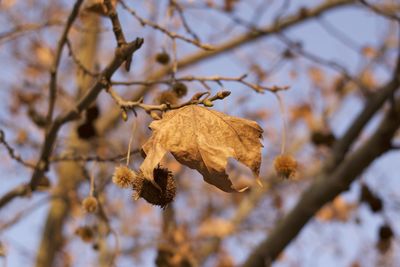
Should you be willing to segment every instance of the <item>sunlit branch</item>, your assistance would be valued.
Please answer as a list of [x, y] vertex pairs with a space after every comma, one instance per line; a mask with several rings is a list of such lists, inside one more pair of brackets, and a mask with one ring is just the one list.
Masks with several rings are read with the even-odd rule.
[[136, 40], [121, 47], [116, 49], [115, 56], [105, 69], [102, 71], [97, 80], [87, 92], [77, 103], [74, 107], [57, 117], [49, 127], [45, 137], [40, 156], [35, 166], [29, 185], [22, 185], [5, 194], [4, 196], [0, 198], [0, 208], [18, 196], [24, 196], [27, 192], [34, 191], [38, 185], [39, 180], [48, 169], [50, 161], [49, 160], [55, 144], [59, 130], [65, 124], [78, 118], [79, 118], [80, 114], [94, 102], [98, 95], [107, 85], [111, 77], [117, 70], [124, 61], [143, 45], [143, 39], [137, 38]]
[[84, 0], [77, 0], [75, 3], [73, 8], [67, 20], [65, 27], [61, 36], [58, 43], [53, 63], [50, 71], [49, 94], [49, 104], [46, 119], [47, 125], [50, 125], [53, 117], [55, 102], [56, 102], [57, 86], [57, 81], [58, 69], [61, 59], [63, 48], [66, 42], [67, 42], [68, 34], [71, 28], [73, 23], [79, 14], [79, 10]]
[[[107, 9], [108, 15], [111, 21], [113, 27], [113, 31], [117, 42], [117, 47], [121, 47], [126, 44], [126, 39], [124, 35], [120, 21], [117, 12], [115, 8], [111, 2], [111, 0], [104, 0], [104, 5], [105, 5]], [[128, 70], [129, 72], [132, 59], [131, 57], [127, 57], [125, 64], [125, 68], [127, 72]]]
[[[230, 91], [221, 91], [211, 97], [208, 97], [210, 93], [208, 92], [198, 93], [193, 96], [190, 100], [180, 104], [171, 105], [169, 103], [157, 105], [144, 104], [142, 99], [135, 101], [128, 101], [123, 99], [110, 87], [106, 90], [111, 96], [119, 107], [124, 110], [139, 108], [144, 109], [148, 114], [152, 111], [164, 111], [176, 109], [189, 105], [196, 105], [201, 104], [209, 107], [213, 105], [212, 102], [217, 100], [221, 100], [225, 98], [230, 95]], [[202, 98], [205, 94], [207, 97]]]
[[[275, 92], [283, 90], [286, 90], [290, 87], [286, 86], [274, 86], [270, 87], [257, 84], [246, 81], [245, 79], [247, 76], [246, 74], [238, 77], [228, 77], [220, 76], [216, 75], [207, 77], [187, 76], [180, 77], [175, 79], [176, 82], [215, 82], [222, 87], [222, 82], [237, 82], [246, 86], [258, 93], [262, 93], [266, 91]], [[162, 80], [154, 81], [148, 80], [150, 81], [127, 81], [129, 82], [112, 81], [112, 85], [137, 85], [150, 86], [158, 84], [171, 84], [171, 80]]]
[[125, 9], [130, 13], [139, 21], [142, 26], [146, 26], [146, 25], [160, 31], [168, 36], [172, 39], [179, 39], [186, 42], [194, 45], [207, 51], [211, 51], [214, 50], [213, 46], [199, 42], [197, 39], [193, 40], [191, 39], [178, 34], [179, 33], [172, 32], [163, 27], [158, 24], [151, 21], [145, 19], [139, 16], [136, 11], [127, 6], [125, 2], [121, 0], [120, 2], [124, 8]]

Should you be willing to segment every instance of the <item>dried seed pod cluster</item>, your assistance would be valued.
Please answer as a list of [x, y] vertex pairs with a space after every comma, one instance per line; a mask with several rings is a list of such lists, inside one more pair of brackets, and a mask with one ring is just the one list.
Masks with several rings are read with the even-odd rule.
[[88, 196], [90, 197], [86, 197], [82, 202], [82, 206], [85, 212], [92, 213], [96, 211], [97, 209], [98, 203], [96, 198], [92, 196]]
[[188, 90], [187, 86], [184, 83], [178, 82], [174, 84], [173, 83], [172, 89], [176, 94], [178, 98], [180, 98], [186, 96]]
[[374, 213], [382, 211], [383, 207], [383, 202], [381, 198], [373, 192], [370, 189], [366, 184], [362, 184], [362, 185], [359, 198], [360, 202], [366, 203]]
[[293, 157], [289, 155], [278, 155], [274, 160], [274, 167], [276, 172], [279, 177], [288, 178], [292, 178], [295, 176], [297, 167], [297, 162], [294, 157]]
[[135, 191], [133, 194], [133, 198], [136, 200], [141, 197], [151, 204], [159, 206], [163, 208], [173, 201], [176, 194], [176, 186], [174, 178], [171, 172], [166, 168], [162, 168], [159, 164], [153, 171], [153, 182], [145, 178], [141, 172], [136, 173], [132, 170], [125, 166], [119, 166], [115, 168], [114, 174], [112, 179], [115, 184], [122, 188], [127, 188], [131, 187]]
[[157, 53], [155, 58], [158, 63], [162, 65], [166, 65], [170, 62], [170, 58], [169, 54], [164, 51], [163, 52]]
[[170, 89], [160, 92], [156, 98], [156, 102], [160, 104], [169, 104], [173, 105], [178, 103], [179, 99], [180, 98], [184, 97], [187, 93], [188, 90], [186, 85], [182, 83], [178, 82], [172, 85]]
[[93, 241], [95, 237], [95, 232], [93, 228], [89, 226], [80, 226], [82, 227], [78, 227], [75, 231], [75, 235], [79, 236], [83, 242], [89, 243]]
[[172, 174], [168, 169], [157, 166], [153, 171], [153, 177], [155, 182], [159, 188], [158, 188], [151, 182], [143, 176], [141, 172], [136, 176], [132, 185], [132, 186], [135, 191], [133, 196], [135, 200], [141, 197], [145, 199], [145, 200], [154, 205], [157, 205], [163, 208], [173, 201], [176, 194], [176, 186], [174, 178]]
[[172, 105], [177, 104], [178, 100], [178, 98], [175, 92], [170, 90], [166, 90], [166, 91], [161, 92], [158, 96], [156, 101], [160, 104], [170, 104]]
[[122, 165], [115, 167], [114, 173], [112, 179], [113, 183], [122, 188], [129, 188], [131, 185], [136, 175], [136, 173], [132, 170], [126, 166]]

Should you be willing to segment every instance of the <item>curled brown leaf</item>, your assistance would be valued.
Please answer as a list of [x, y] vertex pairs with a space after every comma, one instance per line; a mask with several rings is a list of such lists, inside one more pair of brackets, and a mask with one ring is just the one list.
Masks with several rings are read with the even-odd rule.
[[263, 131], [259, 125], [255, 122], [250, 120], [229, 116], [223, 113], [203, 107], [194, 105], [189, 105], [176, 110], [172, 110], [164, 114], [161, 120], [154, 121], [149, 125], [153, 131], [153, 135], [143, 146], [146, 157], [140, 168], [146, 178], [151, 180], [153, 170], [160, 162], [166, 153], [170, 152], [178, 162], [200, 172], [206, 182], [211, 184], [226, 192], [231, 192], [236, 190], [225, 171], [227, 160], [231, 157], [241, 162], [247, 166], [253, 171], [254, 175], [258, 176], [261, 162], [261, 149], [262, 145], [260, 141]]

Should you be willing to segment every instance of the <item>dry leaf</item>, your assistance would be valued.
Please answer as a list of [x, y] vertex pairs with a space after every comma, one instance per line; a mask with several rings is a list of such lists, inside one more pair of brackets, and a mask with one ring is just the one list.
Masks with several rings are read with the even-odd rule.
[[314, 84], [318, 86], [321, 86], [325, 80], [325, 76], [323, 72], [320, 68], [315, 67], [311, 67], [308, 69], [308, 73], [309, 77]]
[[36, 57], [38, 63], [43, 67], [48, 68], [52, 65], [54, 58], [54, 56], [52, 50], [48, 47], [38, 42], [34, 42], [32, 45], [32, 50]]
[[235, 158], [250, 168], [256, 176], [258, 176], [261, 162], [261, 149], [262, 145], [260, 141], [263, 132], [260, 126], [256, 122], [240, 118], [229, 116], [223, 113], [198, 106], [192, 105], [165, 113], [161, 120], [154, 121], [150, 124], [153, 134], [149, 140], [142, 146], [143, 150], [147, 156], [140, 167], [145, 177], [151, 181], [153, 170], [168, 151], [182, 164], [197, 170], [202, 174], [205, 181], [213, 185], [226, 192], [231, 192], [235, 190], [225, 171], [225, 168], [229, 157]]
[[378, 53], [378, 51], [374, 48], [370, 46], [364, 46], [362, 49], [362, 53], [365, 57], [369, 58], [373, 58], [377, 57]]
[[317, 213], [316, 218], [320, 220], [321, 221], [329, 221], [333, 220], [340, 221], [344, 222], [348, 220], [352, 212], [356, 207], [356, 204], [346, 202], [341, 196], [338, 196], [330, 203], [326, 205]]
[[219, 218], [210, 218], [205, 221], [199, 226], [198, 235], [202, 237], [217, 237], [222, 238], [231, 234], [234, 230], [234, 225], [229, 221], [225, 219]]

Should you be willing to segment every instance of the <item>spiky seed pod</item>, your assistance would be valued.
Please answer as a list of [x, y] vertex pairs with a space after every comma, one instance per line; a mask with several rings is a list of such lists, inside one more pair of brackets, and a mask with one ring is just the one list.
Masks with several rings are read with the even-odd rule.
[[129, 188], [134, 180], [134, 179], [136, 175], [134, 171], [130, 169], [126, 166], [122, 165], [115, 167], [114, 173], [112, 179], [113, 183], [122, 188]]
[[90, 107], [86, 110], [86, 118], [87, 122], [92, 122], [96, 120], [99, 117], [100, 113], [99, 107], [96, 104]]
[[95, 234], [92, 228], [88, 226], [80, 226], [82, 227], [78, 227], [75, 231], [75, 234], [81, 238], [83, 242], [89, 243], [93, 241], [94, 239]]
[[175, 83], [172, 87], [172, 89], [176, 94], [179, 98], [184, 97], [187, 93], [188, 90], [186, 85], [180, 82]]
[[289, 155], [278, 155], [274, 160], [274, 167], [276, 171], [278, 176], [285, 178], [292, 178], [295, 176], [297, 167], [297, 162], [294, 157], [293, 157]]
[[167, 65], [169, 63], [170, 59], [170, 58], [169, 54], [164, 51], [163, 52], [157, 53], [156, 56], [156, 61], [161, 64], [163, 65]]
[[90, 197], [86, 197], [82, 202], [82, 206], [85, 212], [92, 213], [96, 211], [97, 209], [98, 203], [96, 198], [92, 196], [88, 196]]
[[379, 236], [380, 240], [387, 240], [392, 238], [393, 236], [393, 231], [389, 225], [385, 224], [379, 228]]
[[360, 197], [360, 202], [364, 202], [369, 205], [369, 206], [373, 212], [378, 212], [382, 210], [383, 208], [383, 203], [379, 196], [375, 195], [370, 189], [367, 185], [363, 184], [361, 188]]
[[169, 104], [173, 105], [177, 103], [178, 102], [178, 98], [176, 93], [175, 92], [170, 90], [166, 90], [166, 91], [161, 92], [157, 98], [157, 102], [160, 104]]
[[160, 206], [162, 208], [166, 207], [168, 204], [172, 202], [176, 194], [176, 186], [174, 178], [171, 172], [167, 168], [163, 168], [159, 166], [153, 170], [153, 179], [160, 189], [154, 186], [150, 181], [145, 178], [141, 172], [136, 175], [132, 185], [133, 190], [135, 190], [133, 197], [135, 200], [141, 197], [143, 198], [151, 204]]
[[313, 131], [311, 135], [311, 142], [317, 146], [323, 146], [332, 147], [336, 139], [334, 135], [332, 133], [328, 132], [327, 133], [320, 131]]

